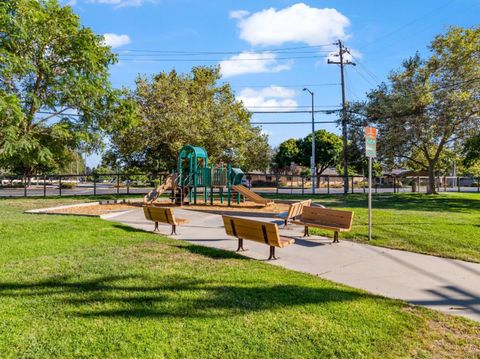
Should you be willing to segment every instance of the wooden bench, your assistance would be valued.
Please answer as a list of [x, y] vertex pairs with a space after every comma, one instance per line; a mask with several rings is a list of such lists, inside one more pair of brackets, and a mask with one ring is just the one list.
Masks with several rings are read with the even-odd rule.
[[247, 219], [228, 216], [222, 216], [226, 233], [237, 238], [238, 240], [238, 247], [237, 251], [244, 251], [243, 244], [243, 240], [246, 239], [266, 244], [270, 246], [270, 255], [268, 260], [277, 259], [275, 255], [275, 247], [282, 248], [294, 243], [296, 241], [291, 238], [281, 237], [279, 234], [278, 227], [275, 223], [271, 223]]
[[287, 226], [289, 220], [294, 219], [298, 216], [300, 216], [302, 212], [304, 206], [310, 206], [313, 200], [309, 199], [302, 201], [293, 203], [289, 205], [289, 208], [287, 212], [283, 212], [278, 214], [276, 217], [284, 220], [284, 225]]
[[148, 220], [155, 222], [155, 226], [154, 231], [158, 231], [159, 230], [158, 226], [159, 222], [170, 224], [172, 227], [172, 231], [170, 235], [177, 234], [176, 231], [177, 225], [182, 224], [188, 221], [184, 219], [175, 218], [172, 208], [168, 208], [153, 206], [143, 206], [145, 218]]
[[333, 243], [339, 243], [338, 232], [347, 232], [351, 230], [354, 212], [317, 207], [310, 207], [304, 206], [300, 217], [292, 221], [292, 223], [305, 226], [304, 236], [309, 236], [309, 227], [315, 227], [334, 231], [334, 239]]

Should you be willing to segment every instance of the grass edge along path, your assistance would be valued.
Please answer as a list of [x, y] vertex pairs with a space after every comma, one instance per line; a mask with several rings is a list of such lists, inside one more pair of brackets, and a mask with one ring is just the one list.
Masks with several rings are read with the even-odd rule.
[[0, 240], [2, 247], [0, 258], [0, 351], [4, 357], [269, 357], [457, 357], [466, 358], [480, 355], [480, 324], [463, 318], [451, 316], [371, 294], [310, 275], [288, 270], [226, 252], [197, 246], [94, 218], [23, 214], [22, 210], [57, 205], [59, 200], [31, 201], [0, 201]]

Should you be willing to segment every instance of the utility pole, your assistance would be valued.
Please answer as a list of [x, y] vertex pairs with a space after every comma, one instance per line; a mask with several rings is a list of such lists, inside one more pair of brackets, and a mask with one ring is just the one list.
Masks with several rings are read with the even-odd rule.
[[315, 148], [315, 133], [314, 114], [315, 110], [314, 105], [314, 92], [313, 92], [307, 88], [304, 88], [303, 91], [306, 91], [310, 93], [311, 97], [311, 108], [312, 130], [312, 152], [310, 164], [311, 164], [311, 174], [312, 190], [312, 194], [315, 194], [315, 183], [316, 169]]
[[338, 56], [341, 61], [333, 61], [328, 58], [328, 64], [335, 64], [340, 65], [341, 82], [342, 98], [342, 132], [343, 148], [342, 157], [343, 161], [344, 193], [348, 194], [349, 190], [348, 171], [347, 155], [348, 135], [347, 124], [346, 101], [345, 90], [344, 67], [346, 65], [351, 65], [356, 66], [356, 64], [350, 61], [345, 61], [344, 56], [345, 53], [348, 53], [348, 49], [345, 48], [341, 40], [334, 44], [339, 46], [339, 53], [333, 56]]

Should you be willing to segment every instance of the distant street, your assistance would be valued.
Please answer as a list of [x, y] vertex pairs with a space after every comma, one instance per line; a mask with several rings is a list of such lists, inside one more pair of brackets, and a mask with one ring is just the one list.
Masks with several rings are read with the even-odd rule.
[[[86, 182], [78, 185], [74, 188], [68, 189], [62, 189], [61, 194], [58, 185], [47, 185], [45, 188], [41, 185], [32, 185], [27, 188], [26, 193], [26, 197], [47, 196], [68, 196], [91, 195], [97, 194], [98, 195], [132, 194], [144, 195], [153, 189], [153, 187], [129, 187], [123, 186], [118, 189], [111, 183], [97, 183], [95, 191], [93, 183]], [[307, 196], [311, 194], [311, 188], [280, 188], [279, 189], [262, 187], [264, 188], [252, 188], [253, 191], [263, 194], [284, 194], [305, 195]], [[8, 188], [0, 186], [0, 197], [21, 197], [25, 196], [25, 192], [24, 188]], [[315, 191], [316, 194], [343, 194], [343, 188], [320, 188]], [[373, 190], [374, 193], [394, 193], [393, 188], [378, 188]], [[478, 192], [478, 187], [460, 187], [460, 192]], [[353, 193], [361, 194], [366, 193], [367, 189], [359, 188], [355, 187]], [[407, 193], [411, 192], [410, 186], [398, 189], [398, 193]], [[458, 192], [458, 187], [448, 188], [446, 192]], [[425, 193], [425, 188], [421, 187], [420, 193]], [[442, 187], [439, 192], [445, 192]]]

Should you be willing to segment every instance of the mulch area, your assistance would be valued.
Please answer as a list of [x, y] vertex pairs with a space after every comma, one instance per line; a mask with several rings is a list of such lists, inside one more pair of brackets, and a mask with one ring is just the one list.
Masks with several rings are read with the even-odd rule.
[[137, 205], [131, 204], [127, 204], [121, 203], [123, 204], [101, 204], [97, 205], [73, 207], [61, 209], [51, 210], [47, 211], [47, 213], [64, 214], [69, 214], [88, 215], [97, 216], [114, 212], [124, 211], [139, 207]]
[[[267, 206], [263, 206], [253, 202], [246, 201], [239, 204], [234, 200], [229, 208], [226, 201], [222, 204], [219, 200], [215, 200], [213, 205], [207, 204], [197, 201], [197, 205], [185, 205], [181, 207], [176, 206], [166, 199], [160, 199], [155, 205], [160, 206], [180, 208], [188, 210], [214, 212], [219, 213], [242, 212], [250, 212], [270, 214], [275, 214], [288, 211], [289, 204], [279, 203], [274, 203]], [[46, 211], [47, 213], [79, 215], [88, 215], [97, 216], [110, 213], [124, 211], [140, 207], [144, 203], [139, 202], [137, 203], [114, 203], [85, 206], [79, 206], [61, 209], [54, 209]]]

